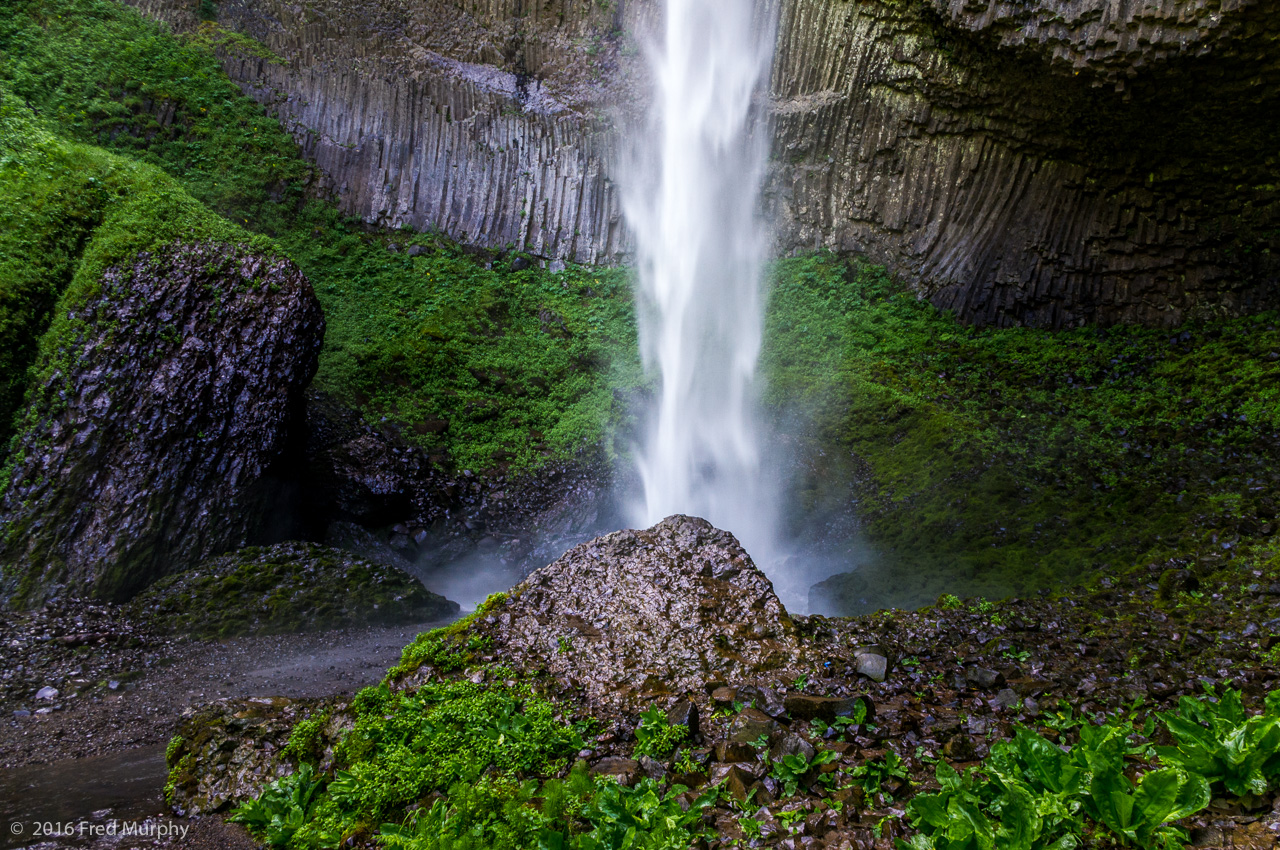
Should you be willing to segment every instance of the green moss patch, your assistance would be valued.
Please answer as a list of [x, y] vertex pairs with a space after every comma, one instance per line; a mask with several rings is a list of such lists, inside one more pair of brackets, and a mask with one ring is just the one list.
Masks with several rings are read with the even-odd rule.
[[194, 569], [159, 581], [129, 603], [132, 613], [162, 632], [217, 637], [251, 634], [275, 634], [363, 625], [371, 623], [423, 622], [452, 618], [458, 614], [459, 606], [425, 589], [418, 580], [396, 569], [372, 563], [344, 551], [303, 543], [284, 543], [269, 547], [252, 547], [212, 559]]
[[1280, 457], [1280, 318], [1273, 314], [1194, 324], [1171, 330], [1121, 326], [1052, 332], [1023, 329], [976, 329], [963, 326], [873, 268], [851, 265], [829, 255], [782, 261], [778, 266], [769, 309], [763, 367], [768, 380], [767, 402], [779, 417], [803, 418], [828, 477], [801, 482], [799, 508], [822, 511], [843, 492], [835, 484], [855, 479], [857, 508], [883, 558], [864, 565], [845, 595], [877, 605], [916, 606], [946, 591], [999, 597], [1179, 552], [1216, 549], [1221, 556], [1239, 541], [1273, 533]]

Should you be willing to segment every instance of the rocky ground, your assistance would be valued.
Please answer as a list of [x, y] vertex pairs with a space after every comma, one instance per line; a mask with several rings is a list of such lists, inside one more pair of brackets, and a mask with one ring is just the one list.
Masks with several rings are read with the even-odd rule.
[[[789, 616], [734, 539], [698, 520], [673, 518], [646, 532], [618, 532], [580, 546], [532, 577], [452, 636], [459, 646], [478, 647], [460, 671], [428, 664], [392, 675], [393, 686], [411, 693], [420, 683], [459, 676], [480, 684], [520, 671], [561, 702], [597, 719], [602, 730], [579, 755], [593, 770], [633, 783], [645, 776], [695, 788], [722, 781], [728, 793], [705, 817], [716, 837], [706, 847], [889, 848], [902, 833], [904, 805], [914, 794], [935, 789], [934, 766], [943, 759], [960, 770], [977, 764], [1020, 723], [1067, 744], [1079, 722], [1143, 720], [1208, 687], [1239, 689], [1251, 709], [1280, 684], [1280, 559], [1271, 551], [1236, 554], [1235, 559], [1159, 563], [1063, 593], [999, 602], [945, 598], [932, 608], [847, 619]], [[288, 700], [272, 705], [231, 701], [208, 708], [183, 726], [196, 766], [178, 790], [179, 805], [220, 807], [254, 793], [266, 776], [289, 770], [279, 755], [285, 736], [309, 706]], [[1195, 846], [1272, 848], [1280, 838], [1280, 797], [1221, 798], [1184, 823]], [[656, 707], [690, 730], [684, 755], [659, 759], [636, 753], [640, 712]], [[823, 750], [834, 754], [788, 787], [776, 768], [778, 760], [797, 753], [810, 761]], [[336, 700], [325, 735], [342, 736], [344, 700]]]
[[124, 616], [119, 608], [68, 600], [28, 614], [0, 613], [4, 686], [0, 709], [7, 715], [0, 724], [0, 766], [5, 769], [96, 755], [134, 747], [167, 743], [183, 711], [221, 698], [269, 695], [316, 697], [352, 692], [379, 679], [413, 637], [433, 624], [362, 627], [300, 635], [250, 636], [218, 641], [156, 636]]
[[[119, 607], [63, 599], [32, 613], [0, 613], [0, 657], [3, 667], [3, 689], [0, 693], [0, 815], [25, 826], [24, 836], [0, 835], [0, 847], [174, 847], [231, 850], [256, 846], [240, 827], [223, 823], [220, 817], [177, 819], [165, 813], [161, 791], [164, 780], [163, 749], [186, 712], [216, 699], [271, 694], [303, 698], [348, 694], [381, 678], [413, 636], [440, 623], [350, 628], [295, 635], [245, 636], [219, 641], [160, 635]], [[139, 836], [70, 836], [40, 843], [32, 832], [35, 818], [105, 826], [117, 818], [142, 824], [152, 832]], [[85, 783], [94, 774], [108, 777], [100, 787]], [[139, 787], [121, 791], [119, 786], [132, 780]]]

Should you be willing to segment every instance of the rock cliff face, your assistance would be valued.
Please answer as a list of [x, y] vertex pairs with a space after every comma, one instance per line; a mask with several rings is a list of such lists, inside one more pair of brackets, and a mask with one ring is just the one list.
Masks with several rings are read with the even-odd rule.
[[[1240, 312], [1280, 303], [1280, 198], [1274, 180], [1280, 148], [1280, 0], [1154, 0], [1141, 4], [1094, 0], [1037, 0], [1029, 3], [947, 0], [769, 0], [779, 23], [772, 92], [774, 162], [766, 196], [782, 251], [825, 247], [862, 253], [911, 280], [923, 295], [973, 322], [1049, 326], [1124, 320], [1168, 325], [1211, 311]], [[285, 120], [347, 210], [370, 221], [438, 228], [461, 240], [587, 262], [614, 262], [626, 257], [627, 240], [612, 182], [615, 122], [640, 100], [643, 86], [633, 37], [654, 25], [656, 2], [413, 0], [354, 3], [347, 0], [222, 0], [218, 23], [254, 36], [283, 58], [282, 65], [230, 51], [224, 61], [231, 76]], [[127, 0], [182, 30], [198, 25], [186, 0]]]
[[[280, 63], [233, 52], [224, 56], [229, 75], [279, 117], [326, 176], [323, 188], [335, 193], [344, 209], [373, 223], [441, 230], [460, 241], [497, 247], [513, 245], [536, 254], [588, 263], [614, 263], [624, 256], [624, 236], [619, 207], [608, 173], [613, 144], [598, 111], [613, 101], [624, 76], [616, 73], [617, 39], [609, 36], [622, 21], [613, 5], [564, 0], [526, 5], [519, 0], [479, 0], [458, 4], [436, 0], [367, 3], [350, 0], [311, 0], [301, 5], [280, 0], [226, 0], [218, 3], [219, 23], [254, 37], [286, 61]], [[199, 25], [193, 5], [182, 0], [128, 0], [143, 11], [186, 31]]]
[[1243, 311], [1277, 303], [1276, 224], [1280, 210], [1273, 178], [1277, 164], [1277, 3], [1115, 3], [1092, 0], [1014, 4], [994, 2], [849, 3], [797, 0], [784, 4], [774, 72], [776, 169], [771, 187], [784, 246], [825, 246], [862, 252], [907, 276], [934, 302], [978, 323], [1060, 326], [1089, 321], [1173, 324], [1207, 310]]
[[73, 311], [64, 339], [36, 366], [38, 378], [19, 429], [8, 486], [0, 497], [0, 564], [5, 564], [5, 591], [18, 602], [33, 603], [64, 588], [111, 601], [126, 598], [159, 576], [193, 565], [205, 557], [244, 545], [282, 521], [283, 482], [291, 437], [302, 421], [302, 391], [313, 375], [325, 325], [309, 282], [292, 263], [217, 244], [177, 245], [105, 271], [98, 292]]

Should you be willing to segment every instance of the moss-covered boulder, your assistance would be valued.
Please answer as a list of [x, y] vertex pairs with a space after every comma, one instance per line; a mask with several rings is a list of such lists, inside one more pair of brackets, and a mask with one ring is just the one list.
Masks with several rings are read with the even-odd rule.
[[[654, 695], [701, 689], [709, 681], [797, 678], [808, 657], [797, 640], [795, 625], [768, 580], [733, 536], [700, 518], [674, 515], [646, 530], [617, 531], [578, 545], [500, 598], [492, 596], [466, 629], [494, 654], [520, 670], [545, 670], [599, 708], [646, 704]], [[452, 636], [427, 635], [405, 650], [402, 664], [391, 673], [403, 687], [416, 687], [456, 661], [447, 650], [464, 630], [454, 627]]]
[[0, 596], [27, 605], [62, 592], [111, 600], [126, 599], [157, 577], [260, 538], [282, 518], [281, 497], [302, 420], [302, 393], [315, 371], [325, 323], [308, 279], [269, 240], [252, 236], [204, 208], [162, 171], [55, 137], [29, 109], [0, 85], [0, 347], [4, 378], [0, 391], [0, 438], [12, 435], [0, 477]]
[[176, 244], [105, 270], [98, 289], [54, 324], [14, 447], [11, 476], [0, 502], [0, 558], [10, 566], [20, 601], [48, 596], [61, 584], [103, 599], [126, 599], [155, 578], [215, 553], [249, 543], [264, 530], [279, 500], [300, 415], [302, 391], [313, 374], [324, 324], [310, 285], [292, 262], [224, 244]]
[[376, 623], [421, 623], [451, 619], [459, 613], [459, 605], [425, 589], [417, 579], [394, 568], [369, 562], [348, 552], [308, 543], [289, 542], [267, 547], [251, 547], [209, 560], [191, 570], [162, 579], [134, 599], [131, 606], [138, 617], [148, 621], [159, 631], [214, 637], [295, 632]]

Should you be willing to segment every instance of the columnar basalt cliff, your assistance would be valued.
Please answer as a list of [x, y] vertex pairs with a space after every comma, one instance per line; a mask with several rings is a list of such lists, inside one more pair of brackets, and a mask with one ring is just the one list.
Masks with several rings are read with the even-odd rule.
[[831, 247], [865, 253], [911, 279], [935, 303], [979, 323], [1061, 326], [1089, 321], [1173, 324], [1208, 310], [1245, 311], [1280, 302], [1276, 245], [1280, 200], [1274, 185], [1280, 125], [1275, 119], [1280, 68], [1273, 49], [1280, 31], [1277, 3], [1156, 3], [1121, 7], [1103, 2], [974, 3], [855, 3], [797, 0], [783, 5], [775, 75], [775, 201], [784, 246]]
[[304, 389], [314, 373], [325, 324], [310, 284], [293, 263], [220, 243], [175, 245], [104, 271], [98, 291], [70, 312], [64, 334], [36, 365], [36, 379], [12, 449], [10, 474], [0, 500], [0, 562], [5, 568], [5, 595], [18, 604], [33, 604], [64, 589], [113, 601], [127, 598], [160, 576], [267, 535], [286, 513], [285, 482], [290, 476], [290, 446], [299, 443]]
[[[1169, 325], [1206, 313], [1246, 311], [1280, 304], [1280, 198], [1274, 181], [1280, 144], [1280, 1], [1153, 0], [1141, 5], [1092, 0], [1043, 0], [1019, 4], [949, 0], [777, 0], [778, 42], [772, 85], [774, 163], [767, 195], [782, 251], [825, 248], [864, 253], [912, 281], [924, 296], [974, 322], [1046, 326], [1133, 321]], [[255, 37], [284, 59], [282, 65], [229, 50], [223, 58], [230, 75], [283, 118], [347, 210], [375, 223], [438, 228], [461, 240], [585, 262], [624, 261], [628, 245], [612, 182], [616, 125], [643, 93], [635, 34], [653, 27], [653, 0], [613, 4], [568, 0], [529, 5], [513, 0], [348, 3], [344, 0], [222, 0], [217, 23]], [[179, 0], [128, 0], [181, 30], [196, 27], [191, 4]]]
[[[219, 23], [256, 38], [285, 61], [281, 63], [233, 51], [224, 54], [228, 74], [281, 119], [325, 176], [322, 189], [333, 192], [344, 210], [377, 224], [440, 230], [461, 241], [495, 247], [511, 245], [539, 255], [590, 263], [619, 262], [626, 249], [620, 211], [609, 176], [613, 145], [601, 115], [625, 77], [617, 68], [619, 13], [598, 3], [538, 3], [522, 15], [519, 2], [470, 2], [460, 6], [435, 0], [400, 3], [357, 3], [346, 0], [313, 0], [301, 5], [275, 0], [229, 0], [218, 3]], [[199, 26], [192, 4], [176, 0], [128, 0], [143, 11], [185, 31]]]

